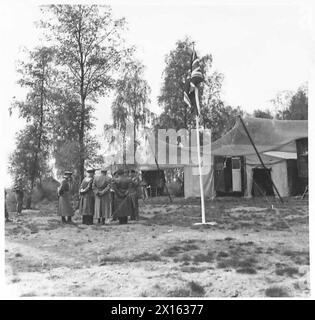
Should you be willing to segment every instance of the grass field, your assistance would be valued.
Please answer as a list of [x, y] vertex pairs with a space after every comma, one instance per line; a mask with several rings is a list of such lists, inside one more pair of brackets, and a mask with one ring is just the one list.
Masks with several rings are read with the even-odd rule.
[[74, 296], [129, 297], [289, 297], [309, 296], [309, 279], [308, 204], [307, 200], [285, 199], [285, 204], [280, 204], [276, 199], [270, 198], [267, 202], [263, 199], [220, 198], [206, 203], [207, 220], [217, 222], [216, 226], [194, 226], [194, 222], [200, 222], [200, 203], [198, 199], [186, 200], [177, 197], [171, 205], [166, 197], [152, 199], [144, 203], [140, 199], [140, 220], [126, 225], [119, 225], [115, 222], [105, 226], [94, 225], [88, 226], [82, 225], [80, 217], [75, 216], [73, 225], [62, 225], [56, 213], [57, 203], [41, 203], [36, 210], [25, 210], [19, 218], [11, 213], [12, 222], [6, 224], [6, 276], [9, 293], [18, 296]]

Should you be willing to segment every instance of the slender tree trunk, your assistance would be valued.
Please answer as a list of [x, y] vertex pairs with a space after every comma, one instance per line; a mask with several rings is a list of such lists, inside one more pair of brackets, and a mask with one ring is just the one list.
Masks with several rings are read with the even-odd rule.
[[80, 87], [81, 109], [80, 129], [79, 134], [79, 169], [80, 181], [82, 181], [84, 177], [85, 155], [85, 146], [84, 142], [85, 130], [85, 114], [86, 110], [85, 105], [86, 95], [84, 90], [85, 76], [85, 68], [83, 52], [81, 35], [82, 29], [82, 22], [80, 19], [78, 30], [78, 44], [80, 59]]
[[134, 117], [133, 132], [133, 137], [134, 151], [133, 149], [134, 155], [133, 153], [134, 161], [134, 165], [136, 165], [136, 151], [137, 147], [136, 140], [136, 122]]
[[85, 102], [83, 97], [81, 97], [81, 113], [79, 139], [79, 169], [80, 181], [82, 181], [84, 177], [84, 173], [85, 157], [85, 149], [84, 140], [85, 120]]

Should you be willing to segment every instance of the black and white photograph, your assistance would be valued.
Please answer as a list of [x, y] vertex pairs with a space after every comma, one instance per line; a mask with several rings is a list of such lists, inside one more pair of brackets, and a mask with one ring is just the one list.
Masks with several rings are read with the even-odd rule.
[[1, 64], [1, 104], [2, 120], [1, 147], [2, 218], [0, 243], [2, 255], [1, 295], [3, 299], [163, 299], [237, 299], [312, 299], [311, 276], [312, 218], [309, 214], [309, 168], [308, 153], [309, 147], [308, 104], [315, 48], [315, 33], [311, 1], [140, 1], [16, 1], [0, 2]]

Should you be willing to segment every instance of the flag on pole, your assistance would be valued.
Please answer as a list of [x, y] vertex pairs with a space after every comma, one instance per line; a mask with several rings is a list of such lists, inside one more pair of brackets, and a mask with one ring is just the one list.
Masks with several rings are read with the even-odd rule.
[[195, 51], [196, 50], [193, 50], [192, 57], [191, 62], [192, 60], [191, 73], [191, 83], [194, 85], [192, 86], [197, 86], [204, 80], [202, 74], [200, 65], [199, 60]]
[[194, 48], [191, 56], [191, 60], [190, 73], [186, 80], [185, 84], [184, 97], [184, 102], [193, 110], [199, 115], [200, 113], [199, 106], [196, 102], [195, 99], [195, 89], [204, 79], [202, 74], [200, 65], [199, 60], [196, 53]]

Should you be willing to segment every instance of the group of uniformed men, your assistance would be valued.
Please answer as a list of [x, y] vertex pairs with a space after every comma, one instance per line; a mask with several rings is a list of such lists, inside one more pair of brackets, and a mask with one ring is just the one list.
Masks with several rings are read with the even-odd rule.
[[[94, 220], [101, 224], [107, 224], [112, 220], [118, 220], [120, 224], [128, 223], [128, 217], [133, 220], [138, 220], [139, 214], [138, 200], [141, 192], [141, 185], [140, 180], [135, 170], [126, 170], [120, 169], [115, 172], [112, 177], [109, 176], [106, 169], [102, 169], [99, 175], [95, 175], [95, 169], [90, 168], [86, 170], [87, 174], [81, 183], [79, 191], [80, 198], [79, 207], [79, 213], [82, 217], [82, 223], [89, 225], [94, 223]], [[58, 213], [61, 217], [63, 223], [71, 223], [74, 212], [71, 202], [71, 194], [72, 172], [66, 171], [60, 186], [57, 191], [58, 199]]]

